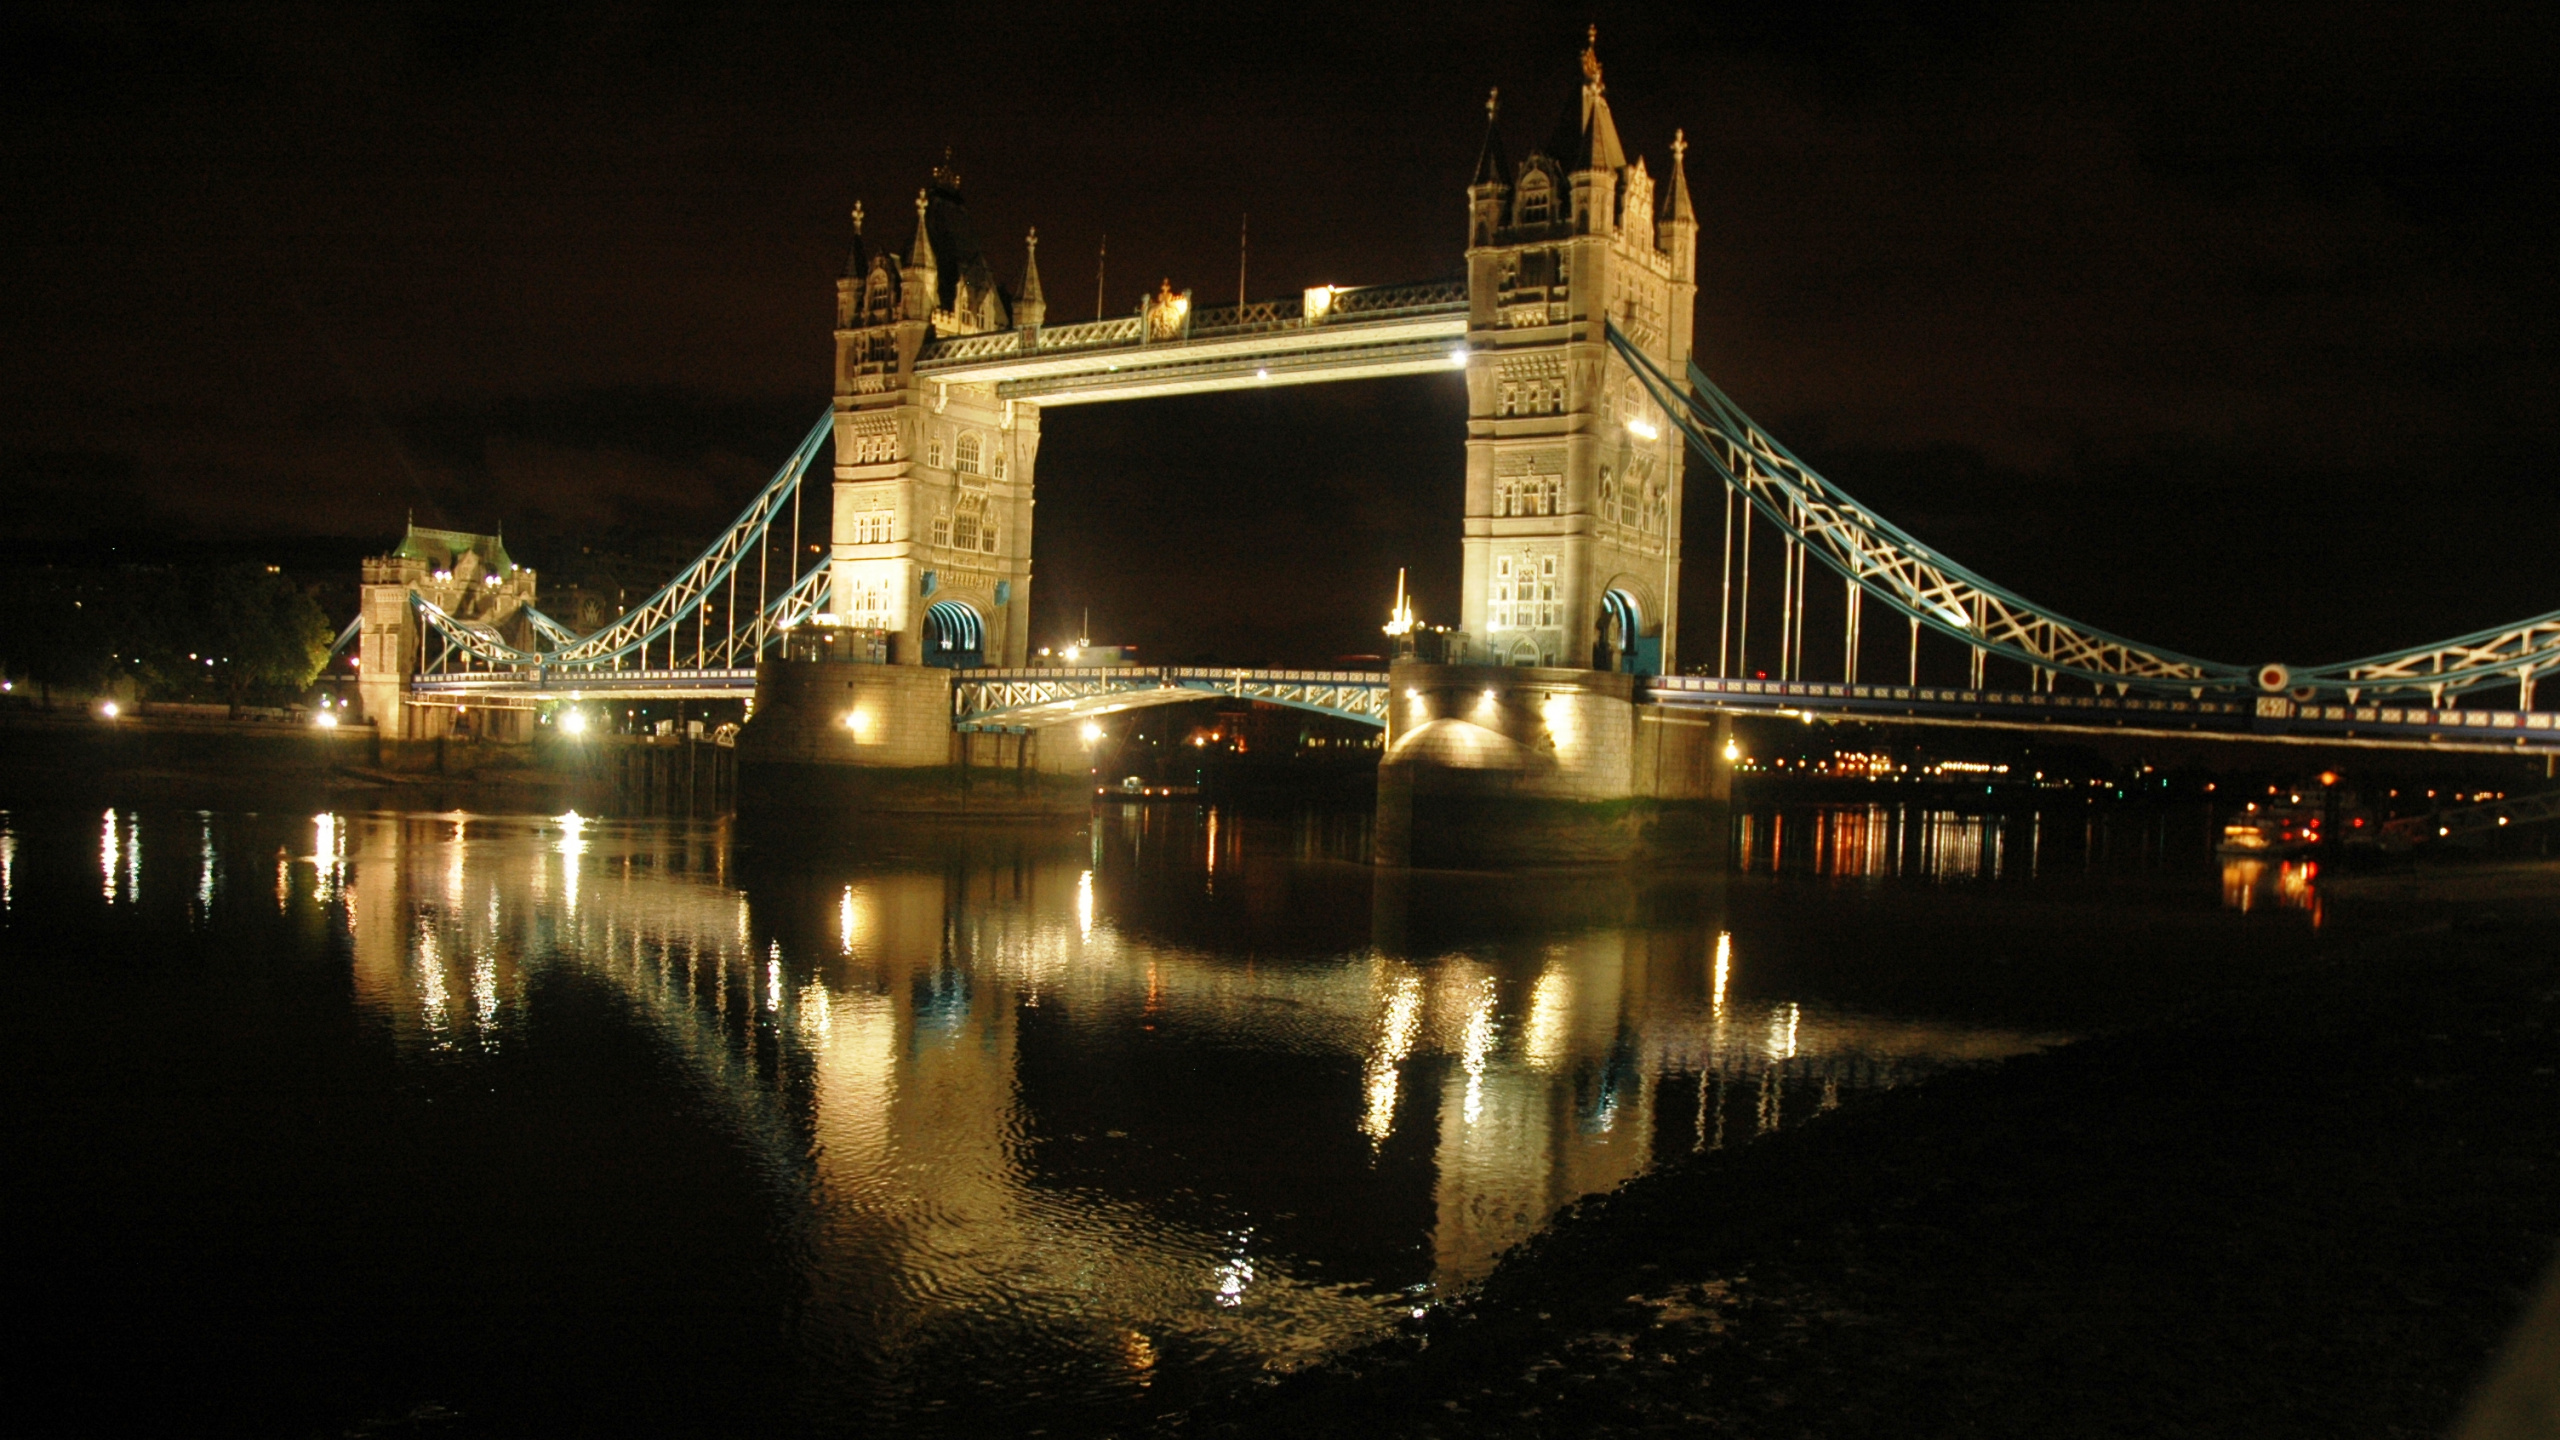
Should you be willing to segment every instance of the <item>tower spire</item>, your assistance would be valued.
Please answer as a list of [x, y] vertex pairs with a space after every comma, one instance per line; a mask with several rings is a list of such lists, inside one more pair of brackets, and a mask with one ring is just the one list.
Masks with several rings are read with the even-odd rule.
[[1026, 263], [1021, 294], [1014, 308], [1014, 318], [1020, 329], [1037, 329], [1045, 320], [1045, 301], [1036, 261], [1037, 232], [1035, 227], [1029, 230], [1026, 239]]
[[1685, 172], [1685, 155], [1687, 147], [1684, 130], [1677, 130], [1671, 146], [1673, 179], [1673, 189], [1669, 217], [1673, 222], [1694, 222], [1695, 216]]
[[1501, 139], [1499, 124], [1499, 91], [1497, 87], [1489, 91], [1485, 107], [1487, 118], [1487, 131], [1470, 186], [1509, 185], [1511, 170]]
[[928, 191], [920, 189], [916, 199], [916, 233], [910, 252], [903, 288], [903, 306], [906, 320], [930, 322], [939, 303], [940, 284], [936, 257], [929, 233], [928, 216]]
[[916, 232], [908, 260], [909, 265], [930, 270], [936, 268], [936, 260], [928, 231], [929, 191], [920, 188], [915, 201], [917, 220]]

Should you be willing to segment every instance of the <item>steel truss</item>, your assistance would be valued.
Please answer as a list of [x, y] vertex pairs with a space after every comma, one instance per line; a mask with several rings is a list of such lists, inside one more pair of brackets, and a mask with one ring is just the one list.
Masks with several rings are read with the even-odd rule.
[[1748, 418], [1693, 364], [1688, 367], [1692, 393], [1682, 391], [1613, 323], [1607, 337], [1657, 405], [1726, 484], [1766, 518], [1859, 588], [1912, 620], [1985, 652], [2101, 685], [2186, 690], [2237, 688], [2250, 680], [2246, 668], [2207, 661], [2131, 641], [2046, 610], [1945, 559], [1860, 504], [1804, 463]]
[[2518, 685], [2520, 710], [2532, 710], [2535, 680], [2560, 668], [2560, 611], [2449, 640], [2326, 667], [2234, 666], [2146, 646], [2061, 616], [1951, 562], [1868, 510], [1762, 430], [1692, 362], [1684, 391], [1612, 324], [1607, 338], [1670, 420], [1731, 490], [1833, 570], [1913, 621], [1974, 647], [2052, 674], [2073, 675], [2105, 688], [2202, 693], [2250, 689], [2291, 693], [2296, 700], [2342, 695], [2350, 706], [2368, 694], [2426, 692], [2439, 707], [2447, 695], [2479, 686]]
[[2444, 695], [2477, 686], [2513, 683], [2519, 687], [2518, 709], [2531, 710], [2536, 679], [2560, 668], [2560, 610], [2540, 616], [2440, 643], [2289, 675], [2292, 684], [2345, 692], [2351, 703], [2363, 692], [2427, 691], [2439, 705]]
[[719, 539], [664, 587], [608, 625], [583, 636], [529, 606], [524, 612], [533, 637], [532, 648], [510, 642], [490, 625], [458, 618], [414, 590], [409, 595], [423, 632], [420, 679], [505, 675], [539, 690], [605, 682], [617, 674], [737, 673], [778, 648], [784, 634], [824, 608], [831, 566], [823, 557], [774, 595], [772, 555], [776, 541], [788, 543], [792, 562], [797, 560], [799, 500], [804, 477], [832, 430], [832, 413], [819, 419], [790, 457]]
[[1186, 667], [1093, 667], [955, 671], [953, 690], [953, 723], [964, 727], [1051, 722], [1080, 716], [1222, 696], [1273, 703], [1381, 727], [1387, 723], [1388, 679], [1383, 672], [1263, 671]]

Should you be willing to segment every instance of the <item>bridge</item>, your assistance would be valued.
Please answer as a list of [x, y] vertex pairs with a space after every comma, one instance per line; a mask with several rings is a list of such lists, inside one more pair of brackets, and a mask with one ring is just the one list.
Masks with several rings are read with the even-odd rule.
[[[1267, 301], [1205, 307], [1167, 281], [1120, 316], [1049, 325], [1032, 232], [1015, 282], [1002, 283], [972, 227], [958, 174], [945, 165], [916, 196], [909, 242], [875, 246], [856, 206], [850, 254], [835, 287], [833, 402], [734, 523], [639, 605], [582, 634], [535, 608], [535, 578], [490, 537], [417, 529], [366, 567], [363, 610], [342, 643], [358, 644], [363, 709], [394, 740], [440, 735], [467, 709], [517, 717], [591, 698], [745, 698], [779, 665], [863, 662], [935, 687], [943, 733], [1004, 733], [1213, 695], [1267, 701], [1388, 728], [1390, 761], [1411, 734], [1437, 755], [1501, 750], [1463, 710], [1459, 669], [1437, 678], [1444, 698], [1401, 709], [1385, 672], [1031, 667], [1031, 507], [1042, 410], [1054, 406], [1386, 376], [1453, 375], [1468, 389], [1462, 608], [1448, 636], [1450, 665], [1539, 678], [1538, 706], [1586, 683], [1658, 717], [1738, 715], [2184, 735], [2334, 745], [2560, 753], [2560, 719], [2536, 706], [2538, 680], [2560, 666], [2560, 611], [2340, 663], [2239, 663], [2198, 658], [2076, 621], [1965, 568], [1867, 508], [1753, 421], [1690, 357], [1698, 220], [1676, 131], [1660, 174], [1622, 144], [1595, 47], [1584, 51], [1559, 124], [1515, 163], [1494, 105], [1468, 189], [1463, 274], [1424, 283], [1314, 287]], [[1713, 645], [1684, 667], [1679, 647], [1685, 479], [1694, 468], [1720, 492]], [[1533, 714], [1502, 743], [1554, 748]], [[831, 462], [824, 495], [807, 483], [822, 450]]]

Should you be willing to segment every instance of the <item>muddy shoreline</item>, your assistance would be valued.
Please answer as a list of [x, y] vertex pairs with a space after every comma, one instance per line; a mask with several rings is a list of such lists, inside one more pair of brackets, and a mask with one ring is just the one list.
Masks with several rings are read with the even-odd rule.
[[2552, 1260], [2560, 1200], [2560, 866], [2495, 864], [2350, 878], [2332, 885], [2332, 942], [2312, 957], [2042, 1054], [1929, 1080], [1741, 1148], [1690, 1157], [1570, 1209], [1517, 1249], [1471, 1297], [1433, 1311], [1407, 1334], [1161, 1426], [1165, 1435], [1254, 1437], [1350, 1430], [1394, 1436], [1843, 1435], [2442, 1435]]

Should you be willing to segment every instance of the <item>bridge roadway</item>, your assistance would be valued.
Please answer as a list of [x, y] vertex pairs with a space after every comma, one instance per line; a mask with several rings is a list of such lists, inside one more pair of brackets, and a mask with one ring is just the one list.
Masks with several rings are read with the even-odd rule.
[[[1827, 720], [2064, 732], [2102, 730], [2129, 735], [2454, 752], [2560, 754], [2560, 712], [2301, 702], [2282, 696], [2177, 698], [1679, 676], [1649, 678], [1640, 685], [1639, 699], [1675, 709]], [[1391, 695], [1386, 672], [1173, 667], [1036, 667], [953, 671], [952, 722], [963, 731], [1017, 731], [1142, 708], [1222, 697], [1278, 704], [1384, 727]], [[520, 707], [586, 699], [746, 699], [755, 691], [753, 668], [692, 670], [503, 671], [417, 677], [412, 692], [423, 699]]]

